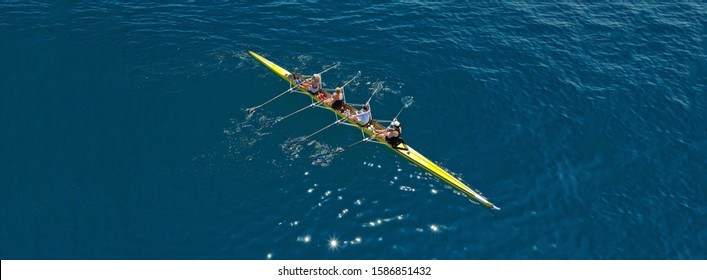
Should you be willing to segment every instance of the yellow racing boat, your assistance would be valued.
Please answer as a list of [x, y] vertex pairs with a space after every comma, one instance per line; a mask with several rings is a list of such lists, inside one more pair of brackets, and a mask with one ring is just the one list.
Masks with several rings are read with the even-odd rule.
[[[307, 83], [300, 83], [294, 80], [291, 72], [283, 68], [269, 60], [249, 50], [249, 54], [289, 83], [293, 87], [298, 89], [307, 96], [311, 98], [323, 107], [330, 110], [359, 129], [371, 137], [368, 139], [373, 139], [384, 144], [389, 148], [404, 158], [424, 169], [466, 195], [469, 196], [479, 203], [491, 209], [501, 210], [481, 195], [450, 174], [442, 168], [422, 155], [404, 142], [399, 143], [395, 146], [390, 145], [384, 140], [374, 136], [374, 131], [386, 128], [373, 120], [365, 126], [361, 126], [352, 121], [345, 112], [353, 113], [355, 109], [345, 103], [341, 110], [336, 110], [320, 101], [316, 96], [308, 93], [307, 89], [303, 85]], [[328, 93], [324, 92], [325, 96], [330, 96]]]

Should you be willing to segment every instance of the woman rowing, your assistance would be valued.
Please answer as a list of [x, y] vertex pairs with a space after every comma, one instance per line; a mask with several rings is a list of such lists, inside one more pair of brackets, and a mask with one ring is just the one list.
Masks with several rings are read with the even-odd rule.
[[294, 72], [290, 72], [292, 73], [288, 74], [288, 78], [293, 82], [298, 85], [302, 84], [304, 81], [304, 77]]
[[405, 142], [400, 138], [402, 130], [401, 129], [401, 124], [397, 120], [393, 120], [388, 128], [376, 131], [376, 135], [390, 144], [393, 148], [397, 148], [398, 145]]
[[316, 96], [320, 93], [321, 89], [321, 75], [319, 74], [313, 74], [309, 86], [307, 87], [307, 91], [311, 94]]
[[354, 114], [351, 119], [359, 125], [361, 126], [365, 126], [370, 123], [371, 119], [371, 116], [370, 107], [368, 104], [364, 104], [361, 109]]
[[331, 96], [324, 99], [324, 103], [325, 103], [330, 106], [334, 109], [342, 112], [343, 114], [344, 103], [343, 101], [344, 97], [343, 92], [341, 87], [337, 87], [334, 92]]

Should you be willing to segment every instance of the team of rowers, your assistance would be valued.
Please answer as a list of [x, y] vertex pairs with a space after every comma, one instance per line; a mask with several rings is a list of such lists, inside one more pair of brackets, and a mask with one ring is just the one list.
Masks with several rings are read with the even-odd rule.
[[339, 87], [335, 88], [333, 94], [328, 94], [322, 87], [321, 74], [314, 74], [310, 77], [306, 78], [295, 73], [291, 73], [289, 78], [295, 83], [306, 89], [308, 93], [314, 96], [333, 109], [340, 112], [360, 126], [374, 133], [376, 137], [384, 140], [392, 146], [395, 147], [404, 142], [400, 137], [402, 131], [401, 124], [395, 119], [388, 128], [377, 128], [371, 124], [373, 121], [369, 104], [363, 104], [360, 110], [356, 110], [344, 102], [343, 88]]

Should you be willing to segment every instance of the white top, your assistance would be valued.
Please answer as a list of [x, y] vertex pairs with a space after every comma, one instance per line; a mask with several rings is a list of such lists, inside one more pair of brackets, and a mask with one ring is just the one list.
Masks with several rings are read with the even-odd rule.
[[315, 87], [314, 86], [310, 86], [308, 89], [309, 92], [315, 94], [313, 93], [318, 93], [319, 91], [319, 86]]
[[365, 112], [360, 112], [355, 115], [358, 116], [359, 120], [358, 121], [359, 124], [365, 124], [369, 122], [371, 118], [371, 112], [370, 110]]

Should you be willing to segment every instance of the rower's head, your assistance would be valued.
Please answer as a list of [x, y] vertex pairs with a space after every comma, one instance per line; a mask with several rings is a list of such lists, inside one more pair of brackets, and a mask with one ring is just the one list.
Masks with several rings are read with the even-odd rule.
[[341, 87], [337, 87], [336, 89], [335, 87], [335, 91], [334, 94], [336, 95], [340, 95], [342, 91], [342, 88]]
[[398, 128], [401, 126], [400, 122], [396, 120], [395, 119], [392, 123], [391, 121], [391, 126]]
[[362, 107], [362, 111], [366, 112], [370, 110], [370, 108], [368, 104], [364, 104]]
[[313, 74], [312, 76], [312, 80], [316, 82], [320, 82], [321, 80], [321, 75], [319, 74]]

